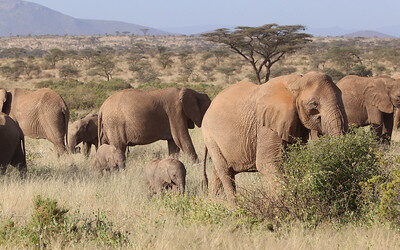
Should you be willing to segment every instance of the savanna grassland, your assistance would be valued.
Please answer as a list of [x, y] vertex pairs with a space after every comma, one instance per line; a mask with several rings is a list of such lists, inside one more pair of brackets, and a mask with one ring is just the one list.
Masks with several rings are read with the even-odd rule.
[[[56, 157], [51, 144], [44, 140], [26, 139], [28, 174], [25, 180], [20, 179], [16, 170], [10, 167], [6, 175], [0, 178], [0, 246], [14, 248], [88, 248], [99, 247], [177, 249], [252, 249], [256, 248], [315, 249], [400, 249], [399, 229], [400, 225], [400, 147], [397, 133], [390, 148], [377, 143], [371, 134], [362, 130], [355, 130], [343, 139], [323, 138], [308, 145], [294, 145], [283, 157], [283, 166], [286, 182], [282, 184], [283, 200], [275, 200], [269, 196], [262, 176], [256, 172], [237, 175], [238, 194], [238, 207], [229, 206], [222, 192], [216, 199], [209, 197], [202, 185], [202, 166], [195, 166], [183, 155], [179, 156], [187, 169], [187, 193], [183, 196], [168, 194], [149, 198], [143, 171], [145, 164], [156, 157], [167, 157], [167, 144], [163, 141], [144, 146], [132, 147], [127, 159], [127, 170], [100, 176], [91, 167], [94, 150], [88, 159], [79, 154]], [[215, 97], [222, 89], [239, 80], [254, 78], [250, 67], [237, 56], [226, 49], [196, 37], [145, 37], [123, 36], [83, 37], [44, 36], [0, 38], [0, 87], [6, 88], [21, 87], [31, 89], [50, 87], [60, 94], [70, 107], [72, 120], [86, 113], [95, 112], [106, 98], [116, 91], [131, 87], [146, 90], [175, 86], [187, 86]], [[313, 42], [294, 54], [289, 55], [272, 68], [272, 76], [318, 70], [326, 72], [336, 79], [353, 72], [360, 75], [400, 75], [400, 39], [376, 39], [314, 38]], [[200, 128], [190, 132], [199, 157], [203, 157], [203, 144]], [[207, 173], [212, 176], [211, 163], [209, 158]]]

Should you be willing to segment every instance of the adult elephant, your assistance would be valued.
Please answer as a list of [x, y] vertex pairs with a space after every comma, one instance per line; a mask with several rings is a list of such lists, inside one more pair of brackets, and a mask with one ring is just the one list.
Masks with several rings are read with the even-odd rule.
[[68, 133], [68, 147], [70, 152], [74, 153], [77, 151], [76, 148], [77, 145], [82, 142], [82, 148], [81, 152], [86, 156], [88, 156], [90, 152], [91, 146], [94, 145], [97, 150], [98, 144], [98, 114], [89, 114], [80, 118], [70, 125]]
[[62, 154], [66, 151], [64, 138], [66, 137], [68, 129], [69, 111], [67, 106], [62, 98], [57, 93], [50, 89], [45, 88], [34, 91], [30, 91], [18, 88], [16, 88], [9, 91], [0, 88], [0, 110], [8, 115], [19, 124], [25, 136], [40, 139], [46, 139], [53, 143], [56, 152], [59, 157]]
[[282, 145], [295, 142], [297, 137], [307, 141], [309, 130], [316, 130], [323, 134], [334, 135], [342, 135], [347, 129], [347, 120], [341, 97], [341, 92], [327, 75], [314, 72], [310, 72], [303, 76], [291, 75], [274, 78], [262, 85], [257, 85], [247, 82], [240, 82], [224, 90], [214, 99], [205, 115], [203, 120], [202, 129], [205, 145], [213, 161], [213, 183], [211, 193], [215, 196], [221, 183], [229, 201], [234, 202], [236, 189], [235, 184], [235, 175], [241, 172], [247, 172], [258, 171], [266, 177], [270, 184], [272, 189], [279, 192], [279, 180], [281, 176], [278, 166]]
[[210, 98], [206, 95], [187, 88], [168, 88], [164, 89], [145, 92], [133, 89], [128, 89], [118, 92], [111, 96], [104, 102], [99, 111], [99, 123], [98, 135], [100, 144], [107, 143], [116, 147], [124, 153], [127, 146], [142, 145], [151, 143], [160, 140], [167, 140], [169, 153], [171, 155], [175, 155], [181, 150], [188, 155], [195, 161], [198, 159], [188, 129], [193, 129], [194, 125], [201, 127], [203, 117], [211, 102]]
[[5, 174], [7, 167], [10, 164], [14, 166], [19, 170], [21, 177], [25, 176], [27, 170], [24, 137], [23, 133], [21, 129], [16, 122], [7, 115], [0, 112], [0, 171], [1, 175]]
[[[400, 80], [396, 80], [389, 77], [361, 77], [353, 75], [345, 77], [338, 82], [337, 85], [341, 90], [343, 94], [342, 97], [349, 123], [358, 126], [362, 126], [371, 125], [372, 130], [383, 139], [390, 141], [392, 133], [394, 120], [394, 107], [399, 108], [400, 106]], [[396, 117], [400, 117], [398, 113]]]

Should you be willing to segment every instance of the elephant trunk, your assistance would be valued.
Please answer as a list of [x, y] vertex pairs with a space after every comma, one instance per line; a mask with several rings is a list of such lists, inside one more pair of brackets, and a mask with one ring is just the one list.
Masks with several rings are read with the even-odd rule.
[[333, 108], [329, 109], [321, 114], [321, 120], [322, 130], [323, 134], [334, 136], [342, 135], [346, 133], [348, 129], [348, 125], [346, 113], [345, 112], [343, 106], [339, 105], [334, 105]]
[[69, 153], [75, 153], [77, 152], [76, 148], [77, 144], [77, 139], [76, 135], [69, 135], [68, 138], [68, 143], [67, 148]]

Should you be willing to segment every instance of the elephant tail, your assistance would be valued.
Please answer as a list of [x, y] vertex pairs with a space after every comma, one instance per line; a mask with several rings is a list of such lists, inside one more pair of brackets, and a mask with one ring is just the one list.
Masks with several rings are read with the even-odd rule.
[[395, 131], [399, 129], [400, 125], [400, 108], [396, 108], [396, 110], [394, 116], [394, 121], [393, 130], [395, 130]]
[[98, 146], [99, 148], [102, 144], [103, 139], [104, 135], [103, 129], [102, 116], [102, 111], [100, 110], [98, 114]]
[[208, 189], [208, 179], [206, 169], [207, 155], [208, 151], [207, 146], [204, 146], [204, 151], [203, 168], [203, 184], [206, 189]]
[[64, 121], [65, 137], [65, 144], [68, 149], [68, 128], [69, 118], [70, 116], [68, 107], [65, 105], [62, 110], [62, 113], [64, 117]]

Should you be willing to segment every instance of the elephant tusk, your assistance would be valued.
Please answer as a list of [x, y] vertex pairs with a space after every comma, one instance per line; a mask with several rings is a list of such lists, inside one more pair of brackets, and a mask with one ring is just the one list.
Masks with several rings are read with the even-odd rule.
[[196, 163], [191, 166], [193, 167], [202, 166], [204, 162], [198, 162], [200, 163]]

